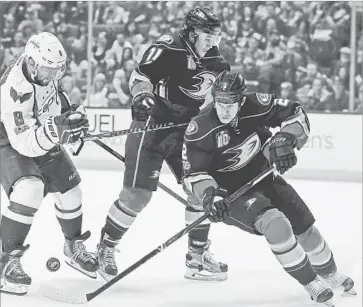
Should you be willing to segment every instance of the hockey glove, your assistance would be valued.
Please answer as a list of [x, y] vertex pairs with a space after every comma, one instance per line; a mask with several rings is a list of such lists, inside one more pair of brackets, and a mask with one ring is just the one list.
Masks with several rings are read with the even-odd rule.
[[289, 133], [285, 132], [278, 132], [271, 138], [269, 147], [270, 155], [270, 163], [275, 165], [277, 170], [281, 175], [291, 168], [296, 165], [297, 161], [297, 157], [296, 157], [294, 149], [296, 145], [297, 141], [295, 136]]
[[152, 92], [145, 92], [141, 91], [133, 97], [131, 109], [132, 113], [132, 119], [136, 121], [145, 122], [146, 122], [151, 113], [153, 107], [155, 103], [155, 98]]
[[230, 216], [230, 204], [226, 201], [225, 197], [227, 197], [227, 192], [228, 191], [213, 187], [208, 187], [205, 191], [202, 200], [203, 207], [206, 214], [209, 214], [210, 221], [215, 222], [220, 222], [224, 220]]
[[88, 120], [85, 114], [80, 112], [74, 112], [70, 110], [60, 115], [56, 116], [52, 116], [48, 118], [44, 126], [45, 133], [51, 142], [55, 144], [72, 144], [78, 141], [82, 136], [88, 132], [89, 125]]

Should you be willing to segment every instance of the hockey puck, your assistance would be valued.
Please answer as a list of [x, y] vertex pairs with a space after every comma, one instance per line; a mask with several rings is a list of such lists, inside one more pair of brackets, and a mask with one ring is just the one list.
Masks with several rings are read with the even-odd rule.
[[46, 266], [48, 270], [52, 272], [56, 272], [60, 267], [60, 262], [57, 258], [53, 257], [51, 259], [50, 257], [46, 263]]

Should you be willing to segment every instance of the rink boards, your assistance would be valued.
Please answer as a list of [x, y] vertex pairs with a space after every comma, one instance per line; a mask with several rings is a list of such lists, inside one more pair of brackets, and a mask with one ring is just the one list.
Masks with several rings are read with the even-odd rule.
[[[362, 114], [326, 114], [309, 113], [309, 118], [311, 125], [311, 134], [308, 142], [303, 149], [298, 152], [298, 164], [289, 172], [288, 177], [303, 179], [334, 180], [362, 181]], [[90, 122], [90, 129], [91, 133], [97, 133], [106, 132], [129, 128], [131, 120], [131, 111], [122, 109], [87, 109]], [[123, 164], [101, 148], [89, 141], [84, 147], [80, 156], [75, 158], [75, 162], [81, 169], [99, 169], [112, 170], [123, 169]], [[124, 147], [126, 136], [109, 139], [103, 141], [119, 153], [124, 154]], [[169, 172], [168, 168], [164, 166], [163, 171]]]

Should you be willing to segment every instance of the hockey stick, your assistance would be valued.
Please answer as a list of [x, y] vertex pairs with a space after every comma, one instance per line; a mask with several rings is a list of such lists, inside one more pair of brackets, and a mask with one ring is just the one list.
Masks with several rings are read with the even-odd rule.
[[[198, 225], [208, 218], [208, 214], [205, 214], [185, 228], [180, 231], [165, 242], [160, 245], [142, 258], [99, 288], [92, 292], [86, 293], [66, 293], [62, 291], [51, 288], [53, 287], [46, 286], [40, 289], [42, 295], [50, 299], [66, 303], [77, 304], [84, 304], [90, 301], [102, 293], [123, 278], [168, 247]], [[228, 197], [227, 198], [227, 202], [232, 202], [245, 193], [255, 185], [274, 171], [274, 167], [271, 166]]]
[[184, 123], [176, 124], [172, 122], [169, 123], [155, 124], [154, 125], [146, 126], [142, 128], [133, 128], [116, 131], [108, 132], [92, 135], [90, 134], [83, 137], [82, 138], [83, 141], [90, 141], [97, 140], [105, 138], [109, 138], [126, 135], [139, 133], [146, 132], [161, 130], [180, 127], [186, 126], [190, 123]]
[[[104, 149], [112, 155], [118, 159], [123, 162], [125, 162], [125, 158], [120, 154], [101, 141], [97, 139], [92, 141]], [[188, 205], [188, 202], [183, 198], [166, 186], [160, 182], [158, 182], [158, 186], [167, 193], [182, 203], [186, 206]]]

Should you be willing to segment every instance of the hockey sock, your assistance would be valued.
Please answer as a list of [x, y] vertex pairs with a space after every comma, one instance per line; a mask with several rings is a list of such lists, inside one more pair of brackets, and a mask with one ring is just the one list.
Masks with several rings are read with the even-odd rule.
[[11, 200], [9, 206], [2, 216], [0, 226], [0, 230], [1, 238], [3, 246], [3, 251], [9, 251], [15, 246], [22, 246], [30, 230], [35, 214], [37, 210], [33, 208], [22, 205], [12, 201]]
[[274, 208], [266, 211], [258, 218], [254, 225], [257, 231], [265, 235], [265, 237], [270, 246], [273, 253], [286, 272], [303, 285], [306, 285], [316, 278], [317, 275], [312, 266], [306, 253], [303, 248], [296, 239], [289, 221], [283, 213]]
[[56, 214], [58, 221], [65, 236], [68, 240], [71, 240], [81, 235], [82, 227], [82, 205], [79, 205], [77, 208], [69, 210], [60, 209], [56, 204], [55, 206]]
[[307, 255], [301, 246], [295, 239], [296, 238], [292, 237], [288, 241], [278, 244], [270, 244], [271, 249], [275, 256], [282, 266], [286, 272], [303, 285], [306, 285], [316, 278], [316, 273], [313, 268], [311, 264]]
[[[207, 220], [202, 223], [193, 229], [189, 232], [189, 246], [193, 248], [204, 248], [207, 244], [209, 231], [210, 229], [210, 222], [211, 221]], [[201, 211], [197, 209], [191, 207], [187, 207], [185, 213], [185, 221], [187, 226], [189, 225], [199, 218], [204, 215], [204, 211]]]
[[331, 250], [326, 242], [316, 227], [312, 226], [303, 234], [296, 237], [306, 252], [315, 271], [321, 276], [326, 276], [337, 271], [336, 264]]
[[[105, 233], [115, 241], [120, 240], [134, 221], [136, 219], [137, 213], [128, 208], [120, 201], [116, 200], [111, 207], [108, 214], [106, 219], [106, 223], [103, 229], [104, 234]], [[107, 240], [105, 243], [107, 244]]]

